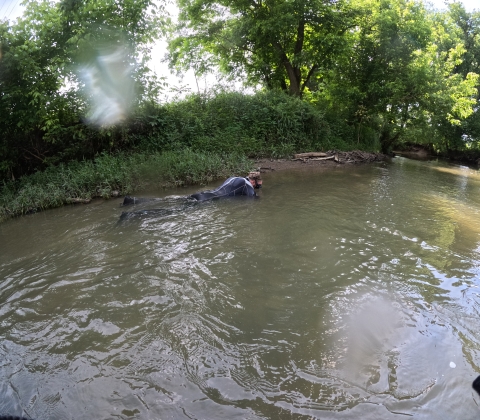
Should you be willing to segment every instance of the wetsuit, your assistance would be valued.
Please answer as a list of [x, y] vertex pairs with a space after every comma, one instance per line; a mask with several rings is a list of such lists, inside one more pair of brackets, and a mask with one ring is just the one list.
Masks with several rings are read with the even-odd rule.
[[209, 190], [193, 194], [189, 197], [195, 199], [199, 201], [203, 201], [211, 199], [223, 197], [242, 196], [247, 196], [252, 197], [256, 196], [254, 189], [248, 178], [238, 177], [229, 177], [221, 186], [214, 190]]

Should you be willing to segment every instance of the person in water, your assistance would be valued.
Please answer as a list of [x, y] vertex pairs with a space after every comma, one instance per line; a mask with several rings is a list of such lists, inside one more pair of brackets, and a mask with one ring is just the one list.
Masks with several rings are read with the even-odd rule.
[[256, 197], [255, 189], [258, 189], [262, 187], [262, 180], [259, 172], [250, 172], [247, 178], [239, 177], [230, 177], [219, 187], [215, 189], [196, 193], [189, 196], [191, 198], [201, 201], [223, 197], [243, 196]]
[[[247, 177], [230, 177], [219, 187], [213, 190], [209, 190], [193, 194], [187, 197], [199, 201], [204, 201], [212, 199], [224, 197], [243, 196], [256, 197], [255, 189], [258, 189], [262, 187], [262, 180], [259, 172], [250, 172]], [[150, 198], [142, 198], [126, 196], [123, 201], [123, 205], [139, 204], [152, 201], [157, 201], [160, 199]]]

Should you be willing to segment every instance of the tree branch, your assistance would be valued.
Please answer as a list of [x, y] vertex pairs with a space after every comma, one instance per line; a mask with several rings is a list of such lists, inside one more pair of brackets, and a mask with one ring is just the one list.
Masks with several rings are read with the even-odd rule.
[[302, 19], [299, 23], [297, 30], [297, 38], [294, 49], [294, 54], [295, 56], [301, 53], [303, 49], [304, 37], [305, 25], [305, 21]]
[[300, 82], [299, 77], [299, 71], [293, 66], [279, 42], [275, 42], [275, 47], [279, 52], [281, 61], [287, 72], [289, 78], [290, 84], [290, 93], [297, 95], [301, 94], [299, 87]]
[[[22, 148], [23, 150], [31, 155], [42, 162], [44, 161], [44, 158], [42, 158], [34, 154], [34, 153], [23, 147]], [[40, 154], [38, 151], [37, 149], [37, 153]]]
[[307, 76], [304, 81], [301, 88], [301, 92], [303, 92], [309, 80], [315, 71], [318, 67], [316, 63], [315, 66], [314, 64], [308, 73]]

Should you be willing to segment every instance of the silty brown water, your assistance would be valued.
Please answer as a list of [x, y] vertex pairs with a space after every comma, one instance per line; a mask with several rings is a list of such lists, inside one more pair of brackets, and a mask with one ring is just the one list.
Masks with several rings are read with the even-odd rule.
[[[126, 418], [149, 419], [274, 419], [402, 419], [409, 415], [419, 419], [471, 419], [480, 417], [479, 399], [470, 388], [479, 370], [480, 329], [479, 308], [480, 243], [479, 198], [480, 174], [465, 167], [396, 158], [391, 162], [323, 172], [292, 171], [266, 174], [260, 199], [231, 199], [197, 204], [175, 197], [127, 209], [138, 211], [121, 219], [120, 200], [99, 201], [87, 206], [69, 207], [20, 218], [0, 225], [0, 412], [42, 419], [103, 419]], [[199, 188], [176, 190], [182, 196]]]

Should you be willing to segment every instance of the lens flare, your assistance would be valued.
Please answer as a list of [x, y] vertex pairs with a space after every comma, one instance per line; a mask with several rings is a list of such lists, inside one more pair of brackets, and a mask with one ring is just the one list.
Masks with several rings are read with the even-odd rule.
[[92, 124], [100, 126], [111, 125], [119, 122], [126, 118], [133, 102], [134, 94], [133, 67], [129, 64], [127, 50], [123, 47], [116, 47], [103, 50], [97, 54], [79, 69], [79, 76], [85, 87], [86, 95], [90, 105], [90, 109], [87, 117], [87, 121]]

